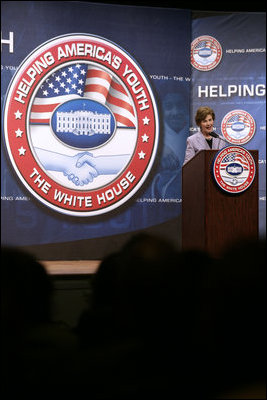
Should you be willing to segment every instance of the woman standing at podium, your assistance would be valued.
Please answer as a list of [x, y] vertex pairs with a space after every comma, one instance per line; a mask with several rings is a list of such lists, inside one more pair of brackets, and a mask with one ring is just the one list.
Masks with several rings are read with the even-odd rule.
[[213, 126], [215, 118], [215, 113], [210, 107], [204, 106], [198, 109], [196, 113], [195, 118], [196, 123], [200, 130], [200, 131], [192, 135], [187, 138], [187, 144], [183, 166], [186, 163], [197, 154], [200, 150], [210, 150], [208, 149], [219, 150], [226, 146], [226, 142], [218, 137], [218, 135], [213, 132]]

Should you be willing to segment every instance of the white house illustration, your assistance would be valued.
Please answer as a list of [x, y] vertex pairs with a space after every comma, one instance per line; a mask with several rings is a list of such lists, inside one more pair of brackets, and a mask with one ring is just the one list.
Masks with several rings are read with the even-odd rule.
[[57, 129], [56, 127], [57, 132], [71, 132], [76, 135], [85, 135], [90, 136], [96, 134], [111, 134], [111, 115], [89, 111], [77, 110], [78, 111], [62, 112], [56, 112]]

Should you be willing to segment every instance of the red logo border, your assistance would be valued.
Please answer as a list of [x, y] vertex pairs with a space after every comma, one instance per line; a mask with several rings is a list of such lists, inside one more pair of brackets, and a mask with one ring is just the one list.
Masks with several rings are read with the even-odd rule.
[[[142, 186], [152, 167], [155, 157], [158, 144], [159, 127], [157, 107], [150, 85], [140, 66], [136, 62], [127, 52], [112, 42], [99, 36], [82, 34], [71, 34], [62, 36], [52, 39], [33, 51], [24, 61], [19, 68], [10, 85], [5, 106], [4, 119], [6, 147], [13, 166], [21, 181], [34, 196], [43, 203], [53, 209], [65, 214], [79, 216], [98, 215], [114, 209], [127, 201]], [[131, 160], [124, 170], [114, 181], [104, 187], [89, 191], [77, 191], [69, 189], [55, 182], [37, 163], [31, 147], [27, 133], [29, 106], [32, 97], [41, 80], [55, 69], [65, 65], [69, 62], [81, 62], [85, 61], [96, 62], [92, 57], [80, 55], [76, 57], [70, 56], [61, 61], [57, 60], [58, 47], [66, 44], [78, 47], [78, 43], [93, 44], [111, 52], [113, 57], [118, 57], [122, 60], [119, 72], [118, 65], [108, 65], [111, 71], [116, 74], [126, 87], [131, 90], [126, 76], [123, 76], [123, 71], [126, 65], [130, 68], [138, 79], [143, 88], [149, 107], [143, 110], [136, 98], [132, 95], [136, 110], [138, 125], [138, 139]], [[30, 87], [29, 77], [26, 73], [36, 60], [49, 55], [56, 61], [51, 63], [36, 79]], [[61, 204], [54, 200], [55, 190], [64, 192], [67, 198], [80, 196], [84, 197], [84, 201], [79, 203], [79, 207], [77, 210], [77, 202], [69, 206]], [[119, 185], [122, 179], [128, 180], [128, 186], [120, 196], [113, 196], [111, 192], [114, 186]], [[44, 179], [46, 184], [39, 188], [31, 177], [34, 167], [40, 174], [40, 179]], [[17, 90], [25, 91], [25, 104], [15, 101]], [[145, 143], [140, 139], [145, 133], [150, 139]], [[18, 138], [14, 132], [18, 129], [24, 133]], [[99, 59], [98, 64], [107, 67], [107, 62]], [[99, 203], [99, 196], [107, 201]], [[140, 153], [145, 155], [140, 159]]]

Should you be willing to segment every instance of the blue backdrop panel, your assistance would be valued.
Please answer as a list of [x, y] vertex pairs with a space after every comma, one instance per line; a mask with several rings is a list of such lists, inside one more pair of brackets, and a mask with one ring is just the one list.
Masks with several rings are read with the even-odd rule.
[[[236, 132], [236, 138], [241, 137], [245, 129], [244, 122], [252, 117], [255, 123], [255, 132], [251, 138], [241, 145], [250, 150], [254, 149], [259, 151], [259, 227], [261, 236], [265, 236], [266, 232], [266, 114], [266, 37], [265, 33], [266, 17], [264, 13], [239, 13], [223, 15], [211, 15], [203, 13], [203, 18], [198, 17], [192, 21], [192, 44], [195, 43], [195, 56], [192, 61], [192, 88], [191, 111], [191, 134], [197, 130], [194, 118], [196, 111], [200, 106], [207, 105], [214, 109], [216, 117], [215, 123], [216, 133], [222, 134], [225, 127], [224, 122], [226, 117], [227, 123], [242, 122], [238, 126], [241, 130]], [[218, 57], [218, 45], [221, 45], [221, 53]], [[232, 115], [231, 119], [227, 120], [227, 115]], [[246, 128], [249, 132], [251, 126]]]
[[159, 144], [154, 164], [147, 179], [135, 195], [123, 205], [108, 213], [96, 216], [78, 217], [61, 214], [41, 203], [23, 185], [14, 172], [5, 148], [5, 139], [1, 150], [2, 166], [1, 192], [2, 206], [2, 239], [4, 244], [23, 246], [27, 246], [66, 242], [71, 242], [74, 247], [75, 242], [84, 239], [96, 239], [135, 231], [164, 223], [179, 217], [181, 210], [181, 166], [183, 161], [186, 139], [189, 129], [190, 91], [190, 77], [191, 69], [189, 57], [191, 37], [191, 13], [187, 10], [172, 10], [156, 8], [121, 6], [76, 2], [16, 1], [12, 2], [4, 1], [2, 5], [2, 71], [1, 101], [4, 107], [9, 84], [20, 64], [38, 47], [57, 36], [78, 33], [93, 35], [104, 38], [125, 50], [138, 64], [146, 76], [153, 91], [159, 116]]

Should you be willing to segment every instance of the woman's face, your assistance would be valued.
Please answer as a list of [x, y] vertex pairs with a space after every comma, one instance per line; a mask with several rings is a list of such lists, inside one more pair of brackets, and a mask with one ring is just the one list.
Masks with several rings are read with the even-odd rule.
[[208, 114], [205, 119], [200, 122], [200, 129], [204, 136], [208, 136], [211, 134], [209, 133], [213, 131], [213, 123], [214, 121], [211, 114]]

